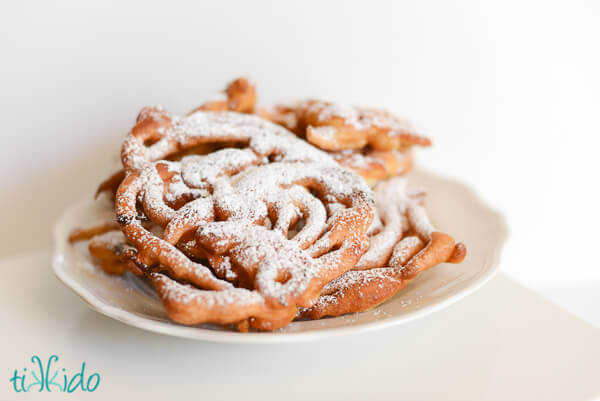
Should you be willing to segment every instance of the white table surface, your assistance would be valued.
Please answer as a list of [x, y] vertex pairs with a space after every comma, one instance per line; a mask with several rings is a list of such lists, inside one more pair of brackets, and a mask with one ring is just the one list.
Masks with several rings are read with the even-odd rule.
[[[3, 323], [0, 370], [8, 377], [14, 369], [26, 367], [34, 353], [46, 359], [52, 352], [60, 357], [58, 365], [74, 371], [85, 360], [89, 372], [99, 372], [102, 380], [94, 393], [74, 392], [69, 399], [128, 399], [144, 395], [139, 399], [260, 400], [432, 400], [592, 400], [600, 396], [600, 330], [553, 305], [501, 274], [475, 293], [447, 309], [411, 323], [377, 332], [298, 344], [246, 345], [203, 343], [149, 333], [109, 319], [92, 310], [52, 275], [49, 250], [3, 261], [0, 265], [0, 274], [5, 284], [0, 292], [0, 304], [12, 306], [0, 309], [0, 319]], [[0, 400], [24, 399], [23, 394], [15, 394], [6, 379], [1, 381]], [[67, 399], [62, 393], [27, 393], [27, 399]]]

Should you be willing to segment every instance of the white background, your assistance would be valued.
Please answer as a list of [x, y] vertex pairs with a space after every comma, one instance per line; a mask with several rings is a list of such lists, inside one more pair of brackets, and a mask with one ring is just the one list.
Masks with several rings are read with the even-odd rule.
[[106, 176], [117, 157], [119, 140], [132, 125], [137, 111], [146, 104], [162, 104], [176, 112], [186, 112], [238, 75], [250, 76], [258, 85], [261, 103], [310, 96], [385, 108], [410, 119], [435, 141], [432, 148], [418, 152], [419, 165], [469, 183], [488, 202], [506, 214], [512, 235], [502, 259], [502, 269], [514, 278], [588, 320], [600, 325], [600, 264], [598, 260], [598, 186], [600, 131], [600, 3], [596, 1], [400, 2], [348, 1], [310, 1], [168, 2], [168, 7], [146, 2], [33, 2], [8, 0], [0, 6], [0, 63], [1, 179], [0, 216], [2, 224], [0, 259], [51, 245], [50, 226], [67, 204], [90, 195], [99, 181]]

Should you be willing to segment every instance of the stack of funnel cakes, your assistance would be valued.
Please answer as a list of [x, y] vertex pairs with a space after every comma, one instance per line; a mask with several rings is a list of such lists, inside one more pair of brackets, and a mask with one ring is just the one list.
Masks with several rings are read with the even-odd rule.
[[[230, 84], [224, 97], [202, 105], [186, 116], [176, 116], [159, 107], [144, 108], [122, 144], [121, 157], [123, 168], [100, 185], [99, 192], [108, 193], [114, 201], [112, 221], [72, 231], [70, 242], [89, 240], [88, 249], [106, 273], [122, 274], [127, 271], [150, 280], [172, 320], [184, 324], [217, 323], [241, 330], [276, 330], [297, 319], [313, 319], [367, 310], [389, 299], [422, 271], [444, 262], [458, 263], [465, 257], [465, 247], [431, 225], [424, 211], [424, 192], [410, 187], [403, 176], [380, 181], [373, 190], [362, 176], [344, 166], [334, 152], [372, 147], [373, 151], [396, 152], [402, 147], [429, 143], [424, 138], [405, 132], [377, 112], [357, 111], [359, 122], [341, 119], [335, 113], [320, 126], [311, 121], [312, 106], [296, 107], [298, 123], [293, 127], [282, 123], [270, 113], [256, 108], [256, 89], [245, 79]], [[344, 149], [335, 148], [319, 127], [343, 131], [330, 136], [342, 138]], [[380, 121], [390, 125], [388, 130], [381, 128]], [[388, 168], [385, 176], [396, 175]], [[317, 103], [326, 108], [332, 105]]]

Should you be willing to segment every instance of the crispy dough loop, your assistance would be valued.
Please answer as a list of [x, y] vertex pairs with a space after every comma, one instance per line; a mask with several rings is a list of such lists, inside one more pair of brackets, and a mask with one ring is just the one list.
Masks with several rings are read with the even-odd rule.
[[290, 229], [300, 218], [304, 218], [304, 225], [294, 236], [291, 240], [297, 243], [301, 249], [306, 249], [320, 237], [325, 228], [327, 216], [327, 212], [325, 207], [322, 202], [303, 187], [299, 186], [295, 186], [290, 189], [290, 203], [276, 206], [276, 209], [280, 210], [275, 229], [281, 229], [283, 235], [287, 237]]
[[192, 113], [198, 111], [234, 111], [244, 113], [253, 113], [255, 109], [257, 98], [255, 85], [250, 82], [247, 78], [238, 78], [230, 83], [224, 92], [220, 93], [212, 100], [203, 104], [192, 111]]
[[373, 184], [379, 181], [395, 176], [403, 175], [412, 169], [414, 160], [411, 150], [402, 150], [380, 151], [366, 148], [357, 150], [344, 150], [336, 152], [331, 152], [331, 154], [336, 161], [343, 166], [351, 169], [363, 177], [368, 183]]
[[90, 239], [94, 237], [105, 233], [111, 231], [120, 229], [118, 223], [110, 221], [90, 226], [91, 227], [79, 228], [74, 230], [69, 234], [68, 241], [72, 243], [79, 241]]
[[108, 192], [110, 193], [113, 200], [118, 187], [125, 177], [126, 173], [125, 170], [120, 170], [114, 173], [107, 179], [102, 182], [97, 189], [95, 196], [97, 199], [101, 193]]
[[[95, 236], [89, 241], [88, 248], [91, 255], [97, 258], [100, 262], [100, 267], [108, 274], [122, 275], [128, 270], [128, 266], [135, 256], [137, 252], [134, 248], [127, 244], [123, 235], [119, 230], [107, 232], [103, 234]], [[135, 273], [139, 273], [136, 268], [130, 269]]]

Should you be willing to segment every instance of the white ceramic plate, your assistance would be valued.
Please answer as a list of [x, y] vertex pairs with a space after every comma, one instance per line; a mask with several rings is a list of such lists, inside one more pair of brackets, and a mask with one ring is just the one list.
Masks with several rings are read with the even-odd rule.
[[438, 229], [450, 233], [456, 240], [466, 243], [468, 254], [464, 262], [458, 265], [446, 264], [438, 266], [421, 274], [403, 290], [386, 303], [370, 311], [314, 321], [294, 322], [279, 330], [268, 333], [238, 333], [214, 325], [184, 326], [170, 321], [159, 300], [150, 285], [143, 280], [128, 273], [122, 277], [107, 275], [97, 267], [87, 251], [87, 243], [71, 245], [66, 239], [72, 229], [98, 220], [102, 211], [97, 202], [87, 201], [69, 208], [56, 225], [54, 230], [56, 247], [53, 265], [56, 276], [92, 307], [101, 313], [130, 325], [158, 333], [206, 341], [243, 343], [300, 341], [378, 329], [400, 324], [419, 318], [446, 307], [477, 289], [493, 276], [497, 269], [500, 253], [507, 236], [507, 229], [503, 216], [486, 205], [464, 184], [423, 171], [411, 172], [411, 181], [424, 186], [428, 191], [427, 208], [432, 222]]

